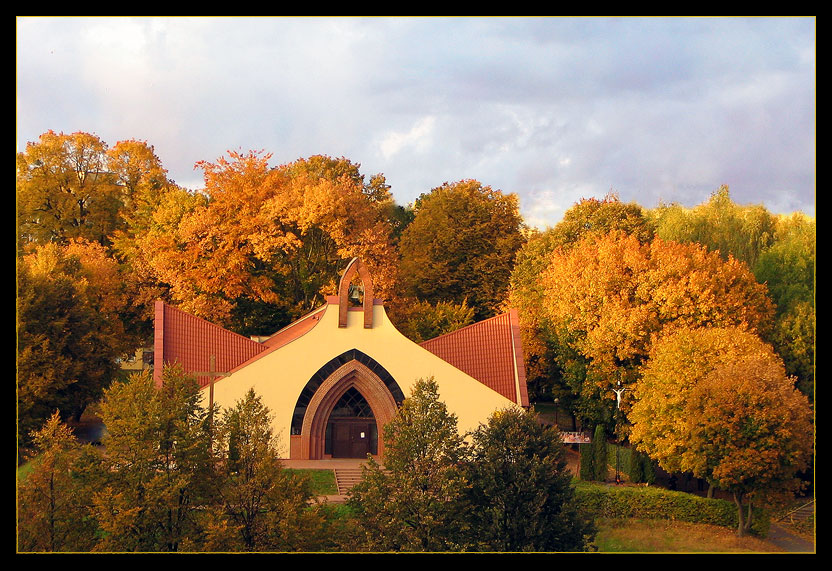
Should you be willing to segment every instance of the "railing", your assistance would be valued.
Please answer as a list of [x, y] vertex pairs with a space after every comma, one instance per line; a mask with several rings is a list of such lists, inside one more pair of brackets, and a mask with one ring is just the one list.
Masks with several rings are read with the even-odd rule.
[[[811, 501], [788, 512], [777, 520], [782, 521], [788, 519], [793, 522], [805, 520], [810, 515], [814, 514], [814, 500]], [[810, 507], [812, 509], [806, 509]]]

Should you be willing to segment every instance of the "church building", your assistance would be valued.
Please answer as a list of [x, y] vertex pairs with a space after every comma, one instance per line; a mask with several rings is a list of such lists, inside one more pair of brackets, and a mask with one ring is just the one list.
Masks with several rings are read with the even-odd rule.
[[199, 380], [205, 404], [215, 403], [229, 409], [252, 388], [272, 414], [274, 434], [279, 435], [286, 459], [366, 458], [367, 453], [384, 458], [383, 426], [392, 419], [418, 379], [434, 378], [438, 386], [440, 399], [457, 418], [461, 433], [474, 429], [495, 411], [513, 406], [529, 407], [518, 319], [514, 310], [418, 344], [403, 336], [389, 320], [381, 300], [374, 298], [372, 277], [360, 259], [351, 260], [340, 282], [338, 295], [328, 297], [325, 304], [265, 339], [255, 340], [236, 334], [159, 301], [155, 307], [154, 378], [160, 383], [163, 364], [178, 362]]

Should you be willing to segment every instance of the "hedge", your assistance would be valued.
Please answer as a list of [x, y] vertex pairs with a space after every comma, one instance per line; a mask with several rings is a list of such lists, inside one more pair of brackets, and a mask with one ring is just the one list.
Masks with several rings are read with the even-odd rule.
[[[738, 524], [736, 506], [732, 501], [705, 498], [688, 493], [648, 487], [602, 485], [576, 481], [575, 486], [575, 496], [581, 511], [595, 517], [606, 518], [665, 519], [692, 523], [716, 525], [736, 529]], [[751, 532], [763, 538], [767, 535], [770, 523], [767, 511], [759, 508], [753, 508]]]

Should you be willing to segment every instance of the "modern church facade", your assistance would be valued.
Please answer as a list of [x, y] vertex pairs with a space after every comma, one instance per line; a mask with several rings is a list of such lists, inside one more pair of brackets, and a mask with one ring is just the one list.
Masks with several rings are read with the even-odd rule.
[[272, 414], [274, 432], [284, 444], [283, 456], [288, 459], [366, 458], [367, 453], [384, 458], [383, 426], [392, 419], [419, 379], [433, 378], [439, 387], [439, 397], [457, 417], [460, 431], [473, 430], [495, 411], [513, 406], [528, 407], [523, 357], [517, 313], [513, 310], [417, 345], [391, 325], [382, 302], [373, 296], [372, 278], [366, 266], [356, 257], [347, 267], [339, 285], [339, 295], [327, 298], [327, 303], [260, 342], [241, 336], [158, 301], [155, 308], [154, 376], [160, 384], [163, 364], [177, 362], [199, 379], [204, 403], [231, 407], [252, 388]]

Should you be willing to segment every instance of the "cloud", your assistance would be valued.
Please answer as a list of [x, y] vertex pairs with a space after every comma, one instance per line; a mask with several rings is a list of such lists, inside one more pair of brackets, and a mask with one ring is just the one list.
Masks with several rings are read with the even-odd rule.
[[17, 117], [18, 149], [47, 130], [94, 132], [111, 145], [124, 138], [147, 139], [177, 183], [190, 185], [201, 183], [192, 166], [199, 160], [213, 161], [230, 149], [266, 149], [280, 163], [315, 154], [342, 155], [361, 165], [366, 174], [384, 173], [398, 202], [405, 204], [443, 182], [474, 178], [491, 187], [518, 194], [526, 212], [542, 224], [553, 224], [575, 200], [616, 190], [623, 199], [651, 207], [660, 199], [694, 205], [724, 183], [738, 202], [765, 202], [771, 208], [800, 208], [814, 215], [815, 23], [811, 18], [163, 18], [30, 18], [17, 19]]
[[436, 122], [436, 118], [432, 116], [420, 118], [408, 132], [400, 132], [392, 131], [385, 134], [379, 144], [379, 150], [384, 159], [389, 159], [406, 149], [413, 150], [417, 152], [422, 151], [430, 147], [433, 141], [432, 136]]

